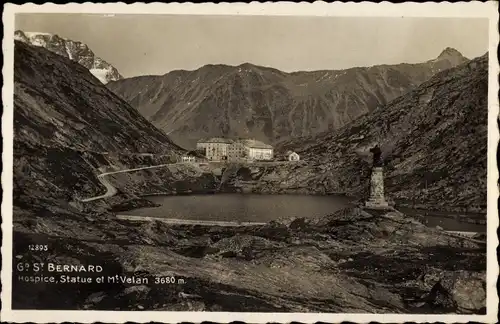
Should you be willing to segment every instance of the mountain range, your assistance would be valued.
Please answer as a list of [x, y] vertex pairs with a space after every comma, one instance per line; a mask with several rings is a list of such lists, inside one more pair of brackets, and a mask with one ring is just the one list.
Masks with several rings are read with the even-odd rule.
[[36, 46], [43, 47], [55, 53], [70, 59], [84, 66], [85, 67], [104, 84], [110, 81], [115, 81], [123, 78], [116, 68], [102, 59], [96, 56], [90, 48], [85, 44], [81, 42], [63, 38], [55, 34], [34, 32], [25, 32], [20, 30], [16, 30], [14, 36], [15, 40], [30, 44]]
[[468, 61], [459, 51], [447, 47], [439, 56], [432, 60], [417, 64], [380, 65], [369, 67], [357, 67], [344, 70], [329, 70], [286, 73], [275, 69], [246, 63], [238, 66], [218, 65], [206, 65], [194, 71], [177, 70], [160, 76], [141, 76], [110, 82], [106, 86], [127, 101], [156, 126], [164, 131], [177, 143], [186, 147], [193, 147], [198, 138], [215, 136], [255, 138], [269, 143], [275, 143], [297, 137], [310, 135], [340, 128], [348, 123], [406, 93], [439, 72]]

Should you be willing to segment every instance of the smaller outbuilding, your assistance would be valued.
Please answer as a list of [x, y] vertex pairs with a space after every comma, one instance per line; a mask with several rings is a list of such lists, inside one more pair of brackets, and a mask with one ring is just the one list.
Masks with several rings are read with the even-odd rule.
[[181, 159], [182, 162], [195, 162], [196, 160], [197, 159], [193, 156], [182, 156]]
[[298, 153], [292, 151], [289, 151], [286, 153], [286, 157], [288, 161], [299, 161], [300, 159], [300, 157]]
[[200, 162], [204, 160], [204, 159], [203, 155], [199, 152], [195, 151], [188, 151], [186, 154], [181, 157], [181, 161], [184, 162]]

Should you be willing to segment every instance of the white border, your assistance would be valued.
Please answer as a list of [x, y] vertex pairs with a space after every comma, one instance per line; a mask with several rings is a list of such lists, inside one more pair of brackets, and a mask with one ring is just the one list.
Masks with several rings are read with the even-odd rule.
[[[2, 306], [1, 317], [3, 321], [44, 323], [66, 321], [88, 323], [97, 321], [118, 323], [127, 321], [142, 322], [152, 321], [173, 323], [210, 321], [224, 323], [235, 321], [243, 321], [248, 323], [285, 322], [297, 321], [305, 323], [350, 321], [367, 323], [372, 321], [385, 322], [457, 322], [462, 323], [473, 321], [490, 323], [497, 322], [498, 300], [496, 281], [499, 273], [496, 252], [498, 241], [496, 231], [498, 224], [497, 200], [499, 193], [497, 185], [498, 173], [496, 162], [496, 152], [499, 139], [499, 134], [496, 122], [499, 110], [497, 94], [499, 89], [498, 84], [499, 66], [496, 54], [499, 40], [498, 31], [497, 2], [492, 1], [485, 3], [475, 1], [456, 3], [410, 3], [394, 4], [386, 2], [380, 3], [331, 3], [319, 2], [311, 3], [246, 3], [196, 4], [189, 3], [151, 4], [138, 3], [129, 5], [123, 3], [109, 4], [95, 4], [91, 3], [58, 5], [47, 3], [42, 5], [28, 4], [21, 5], [5, 4], [3, 16], [4, 32], [3, 46], [4, 62], [3, 68], [4, 84], [2, 91], [4, 113], [2, 117], [3, 155], [2, 185], [3, 189], [2, 212], [3, 221], [2, 226], [2, 269], [1, 276], [3, 289], [1, 293]], [[488, 172], [487, 273], [487, 315], [348, 314], [314, 313], [241, 313], [219, 312], [97, 311], [23, 311], [11, 310], [12, 221], [13, 109], [13, 51], [14, 13], [63, 13], [160, 14], [221, 15], [271, 15], [385, 17], [483, 17], [490, 20], [489, 36], [488, 149]]]

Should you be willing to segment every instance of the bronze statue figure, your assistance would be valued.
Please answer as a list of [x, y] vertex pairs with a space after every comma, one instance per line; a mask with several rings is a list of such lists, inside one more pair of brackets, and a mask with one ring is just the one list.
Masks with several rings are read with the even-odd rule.
[[380, 148], [377, 143], [377, 145], [376, 146], [370, 149], [370, 151], [373, 155], [373, 167], [381, 167], [383, 166], [383, 162], [381, 157], [382, 153], [381, 149]]

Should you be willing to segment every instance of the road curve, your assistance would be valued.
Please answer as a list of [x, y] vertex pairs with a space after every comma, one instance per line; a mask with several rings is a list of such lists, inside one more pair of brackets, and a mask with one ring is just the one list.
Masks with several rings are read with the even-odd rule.
[[108, 198], [114, 196], [117, 192], [116, 188], [104, 177], [108, 174], [102, 174], [97, 176], [98, 180], [106, 187], [106, 193], [102, 195], [97, 196], [84, 199], [81, 199], [81, 202], [89, 202], [101, 199]]
[[117, 171], [107, 172], [100, 174], [97, 177], [101, 184], [105, 186], [106, 190], [105, 194], [84, 199], [80, 199], [81, 202], [89, 202], [114, 196], [117, 192], [117, 190], [106, 178], [106, 176], [119, 173], [124, 173], [138, 171], [148, 169], [158, 168], [170, 166], [175, 165], [184, 164], [186, 163], [179, 162], [178, 163], [164, 164], [152, 166], [138, 168], [121, 170]]

